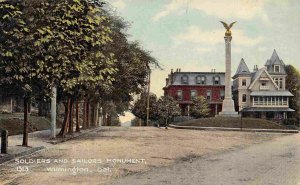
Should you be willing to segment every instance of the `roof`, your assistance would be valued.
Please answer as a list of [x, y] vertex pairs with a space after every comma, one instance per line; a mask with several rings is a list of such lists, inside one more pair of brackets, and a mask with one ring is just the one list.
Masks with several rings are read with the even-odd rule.
[[252, 78], [252, 82], [260, 76], [264, 69], [265, 68], [262, 68], [252, 73], [251, 74]]
[[249, 89], [253, 89], [252, 88], [264, 71], [267, 75], [269, 79], [270, 77], [270, 79], [276, 88], [279, 89], [278, 85], [273, 81], [271, 76], [270, 75], [266, 70], [266, 67], [264, 67], [260, 69], [254, 73], [251, 74], [252, 78], [252, 81], [249, 87]]
[[[220, 79], [220, 83], [217, 85], [224, 86], [225, 84], [225, 73], [223, 72], [174, 72], [172, 75], [172, 84], [169, 85], [199, 85], [201, 86], [206, 85], [204, 86], [210, 85], [214, 85], [214, 77], [219, 77]], [[196, 77], [198, 77], [199, 76], [203, 76], [205, 77], [205, 81], [206, 83], [202, 85], [203, 84], [197, 84], [196, 81]], [[187, 76], [189, 78], [187, 79], [188, 83], [187, 84], [183, 84], [182, 82], [182, 78], [183, 76]]]
[[290, 109], [292, 108], [276, 107], [277, 108], [269, 107], [252, 107], [250, 108], [246, 108], [242, 109], [242, 112], [293, 112], [296, 110]]
[[[280, 59], [275, 49], [274, 50], [272, 54], [271, 58], [266, 61], [265, 65], [267, 68], [268, 72], [274, 74], [272, 73], [277, 74], [286, 74], [284, 67], [285, 66], [284, 62]], [[279, 65], [282, 66], [280, 70], [280, 72], [274, 72], [273, 66], [275, 65]]]
[[207, 74], [225, 74], [225, 72], [173, 72], [173, 74], [200, 74], [198, 75]]
[[288, 91], [254, 91], [250, 93], [250, 96], [295, 96], [292, 94]]
[[240, 62], [236, 72], [234, 76], [239, 75], [246, 75], [244, 74], [249, 75], [251, 74], [249, 69], [243, 58], [242, 58]]

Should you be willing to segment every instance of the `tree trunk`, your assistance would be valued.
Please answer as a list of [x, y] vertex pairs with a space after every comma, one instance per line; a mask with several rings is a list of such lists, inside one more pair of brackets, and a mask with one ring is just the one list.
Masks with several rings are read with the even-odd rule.
[[79, 103], [77, 100], [76, 105], [76, 132], [80, 132], [80, 124], [79, 109]]
[[60, 133], [59, 132], [58, 136], [62, 136], [64, 138], [68, 128], [69, 118], [70, 111], [70, 107], [71, 101], [70, 103], [70, 98], [67, 98], [67, 103], [65, 105], [65, 112], [64, 119]]
[[94, 117], [96, 125], [98, 128], [99, 126], [99, 102], [97, 102], [96, 104], [95, 115], [95, 119]]
[[83, 106], [83, 120], [82, 129], [85, 130], [86, 128], [86, 102], [84, 99]]
[[24, 120], [23, 135], [23, 141], [22, 146], [28, 146], [28, 99], [26, 96], [24, 99]]
[[89, 101], [87, 101], [86, 105], [86, 109], [87, 113], [86, 111], [87, 120], [86, 118], [87, 128], [90, 128], [90, 105]]
[[90, 120], [91, 124], [91, 127], [95, 127], [95, 115], [94, 117], [95, 113], [95, 104], [93, 101], [91, 104], [91, 110], [90, 114], [91, 122]]
[[11, 96], [10, 103], [10, 111], [12, 115], [13, 113], [13, 98]]
[[111, 116], [112, 115], [108, 114], [107, 119], [107, 125], [110, 126], [111, 126]]
[[70, 105], [70, 107], [69, 111], [70, 109], [69, 118], [69, 123], [68, 132], [69, 134], [73, 134], [73, 121], [74, 107], [74, 100], [72, 98]]

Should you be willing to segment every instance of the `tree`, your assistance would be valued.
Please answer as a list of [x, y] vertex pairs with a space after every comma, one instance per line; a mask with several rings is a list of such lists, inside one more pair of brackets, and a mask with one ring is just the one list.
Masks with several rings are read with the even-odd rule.
[[[67, 132], [73, 132], [72, 112], [77, 101], [85, 99], [83, 128], [89, 127], [90, 113], [89, 115], [90, 105], [92, 109], [92, 125], [95, 125], [99, 100], [105, 104], [112, 101], [116, 108], [115, 112], [119, 113], [127, 109], [134, 94], [140, 93], [146, 84], [150, 65], [158, 66], [156, 60], [136, 42], [129, 42], [124, 30], [127, 26], [122, 20], [111, 15], [102, 8], [102, 1], [86, 0], [38, 0], [10, 1], [0, 1], [0, 88], [11, 86], [24, 100], [24, 145], [27, 145], [27, 104], [32, 97], [38, 100], [48, 100], [51, 95], [50, 88], [56, 86], [58, 90], [58, 98], [65, 104], [65, 115], [60, 135], [64, 137]], [[78, 106], [76, 106], [77, 131], [79, 129], [79, 117]]]
[[191, 115], [192, 116], [196, 118], [201, 118], [206, 117], [208, 116], [210, 112], [209, 105], [205, 97], [201, 96], [200, 96], [193, 98], [193, 102], [192, 104], [190, 113]]
[[[102, 104], [105, 105], [107, 101], [112, 101], [118, 108], [118, 112], [119, 114], [127, 110], [130, 104], [133, 100], [133, 95], [142, 93], [142, 92], [147, 84], [147, 77], [149, 74], [149, 66], [159, 68], [158, 62], [150, 54], [150, 52], [144, 50], [137, 41], [133, 42], [129, 42], [127, 38], [126, 29], [128, 28], [129, 24], [119, 17], [115, 16], [110, 16], [111, 22], [110, 27], [112, 31], [112, 42], [108, 44], [107, 51], [113, 53], [116, 60], [117, 71], [115, 75], [115, 79], [112, 83], [112, 91], [108, 93], [106, 92], [102, 92], [102, 97], [106, 97], [101, 99]], [[104, 107], [103, 110], [107, 110]]]
[[170, 96], [164, 96], [160, 98], [157, 103], [157, 109], [156, 107], [157, 114], [160, 119], [163, 119], [166, 125], [167, 126], [169, 122], [173, 117], [181, 115], [180, 114], [180, 110], [179, 106], [175, 100]]
[[[33, 6], [36, 11], [32, 13], [31, 17], [40, 17], [37, 19], [31, 19], [32, 30], [37, 30], [33, 33], [35, 40], [34, 44], [38, 51], [34, 54], [37, 61], [37, 76], [41, 79], [47, 82], [48, 86], [58, 85], [62, 88], [65, 99], [65, 116], [60, 135], [64, 137], [68, 130], [71, 134], [73, 129], [72, 118], [72, 113], [75, 101], [84, 96], [87, 102], [86, 111], [89, 111], [90, 99], [94, 99], [98, 91], [109, 91], [114, 80], [114, 74], [116, 70], [115, 60], [113, 54], [109, 52], [105, 52], [105, 46], [112, 41], [110, 36], [111, 30], [107, 25], [108, 17], [101, 7], [89, 1], [83, 0], [78, 0], [74, 1], [68, 0], [59, 0], [54, 2], [50, 0], [38, 2]], [[87, 119], [90, 113], [87, 112]], [[89, 119], [85, 120], [89, 123]]]
[[300, 75], [299, 71], [293, 66], [291, 65], [286, 65], [285, 69], [287, 74], [286, 81], [286, 89], [290, 91], [294, 96], [289, 98], [289, 104], [290, 108], [294, 109], [296, 111], [292, 113], [292, 117], [295, 118], [299, 118], [300, 114]]
[[[146, 121], [147, 115], [147, 93], [142, 93], [140, 97], [137, 101], [135, 101], [132, 109], [132, 113], [137, 117], [143, 120], [145, 126], [146, 125], [147, 125]], [[151, 93], [150, 92], [149, 103], [149, 119], [152, 120], [157, 120], [156, 107], [157, 109], [157, 98], [155, 94]]]
[[23, 139], [22, 146], [28, 146], [28, 105], [33, 92], [33, 85], [36, 80], [35, 75], [35, 64], [32, 60], [31, 52], [32, 50], [32, 39], [30, 36], [30, 30], [26, 21], [26, 16], [24, 16], [24, 10], [25, 4], [21, 1], [1, 1], [0, 4], [0, 76], [1, 81], [0, 84], [2, 86], [9, 86], [14, 88], [23, 99], [24, 109], [24, 120]]

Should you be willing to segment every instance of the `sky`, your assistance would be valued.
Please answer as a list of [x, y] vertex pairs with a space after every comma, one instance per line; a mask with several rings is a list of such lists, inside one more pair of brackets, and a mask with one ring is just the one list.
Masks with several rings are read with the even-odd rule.
[[229, 23], [237, 21], [232, 30], [232, 76], [235, 72], [242, 57], [252, 72], [253, 66], [257, 65], [261, 68], [270, 57], [275, 49], [285, 64], [291, 64], [300, 69], [300, 0], [111, 0], [109, 1], [116, 10], [118, 15], [122, 16], [131, 25], [127, 32], [130, 36], [129, 39], [133, 41], [138, 40], [146, 51], [150, 51], [153, 57], [157, 59], [163, 68], [163, 70], [156, 69], [152, 72], [151, 81], [151, 91], [159, 97], [164, 94], [162, 89], [165, 85], [165, 79], [172, 69], [181, 68], [181, 71], [209, 72], [213, 69], [221, 72], [225, 71], [225, 54], [224, 37], [225, 29], [219, 21], [224, 21]]

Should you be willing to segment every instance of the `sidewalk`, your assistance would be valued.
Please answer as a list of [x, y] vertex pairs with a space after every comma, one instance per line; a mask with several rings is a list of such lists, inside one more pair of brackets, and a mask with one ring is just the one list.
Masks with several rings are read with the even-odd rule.
[[[21, 146], [22, 144], [23, 135], [19, 135], [9, 136], [8, 139], [8, 154], [0, 154], [0, 165], [5, 162], [13, 159], [17, 157], [25, 156], [44, 149], [50, 148], [55, 144], [57, 144], [80, 136], [87, 133], [94, 131], [97, 131], [101, 128], [99, 127], [95, 128], [94, 128], [83, 130], [82, 129], [80, 133], [74, 132], [73, 135], [66, 135], [66, 138], [61, 138], [59, 137], [54, 140], [50, 140], [50, 130], [37, 131], [35, 132], [29, 133], [28, 138], [29, 136], [28, 143], [29, 147], [25, 147]], [[57, 134], [59, 133], [60, 129], [57, 129]]]
[[299, 131], [297, 130], [291, 130], [273, 129], [262, 129], [244, 128], [236, 128], [218, 127], [207, 127], [189, 126], [181, 126], [170, 124], [169, 127], [176, 129], [183, 129], [200, 130], [208, 130], [213, 131], [217, 130], [222, 131], [235, 131], [252, 132], [262, 132], [279, 133], [299, 133]]

